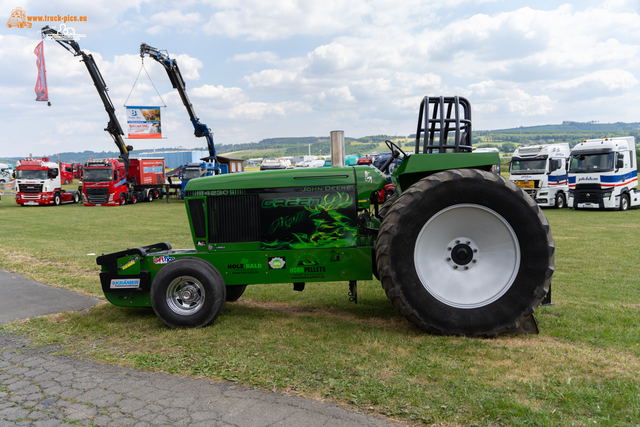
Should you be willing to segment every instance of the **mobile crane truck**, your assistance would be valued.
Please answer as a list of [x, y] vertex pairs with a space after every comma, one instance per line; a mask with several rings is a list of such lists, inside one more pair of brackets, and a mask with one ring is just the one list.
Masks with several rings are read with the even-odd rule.
[[402, 315], [423, 330], [438, 334], [493, 337], [505, 333], [538, 333], [534, 312], [548, 291], [554, 270], [555, 246], [548, 222], [537, 203], [517, 185], [489, 171], [499, 160], [497, 153], [471, 153], [471, 105], [462, 97], [426, 97], [421, 101], [414, 154], [408, 155], [392, 142], [386, 142], [393, 155], [382, 168], [384, 172], [401, 151], [405, 158], [391, 175], [397, 194], [374, 215], [372, 195], [387, 184], [384, 173], [369, 166], [344, 166], [344, 133], [332, 132], [332, 167], [221, 175], [193, 180], [187, 184], [185, 202], [195, 249], [173, 249], [169, 243], [158, 243], [99, 256], [101, 286], [107, 299], [116, 306], [151, 307], [163, 323], [172, 328], [205, 327], [219, 316], [226, 301], [238, 300], [248, 284], [293, 283], [293, 290], [303, 291], [306, 282], [348, 281], [350, 300], [357, 302], [357, 281], [378, 277], [389, 299]]
[[221, 168], [218, 162], [211, 129], [205, 124], [201, 123], [197, 116], [188, 96], [184, 79], [181, 73], [176, 59], [171, 59], [166, 51], [161, 51], [142, 42], [140, 48], [140, 55], [143, 59], [146, 54], [161, 64], [164, 68], [174, 89], [176, 89], [185, 107], [194, 128], [194, 135], [197, 137], [205, 137], [209, 152], [209, 156], [201, 159], [203, 163], [186, 163], [181, 171], [180, 176], [182, 182], [181, 187], [181, 197], [184, 198], [184, 193], [185, 187], [189, 180], [195, 178], [220, 174], [225, 173], [226, 169]]
[[[81, 50], [77, 42], [47, 26], [40, 29], [43, 35], [55, 41], [75, 56], [79, 56], [87, 69], [109, 117], [109, 121], [105, 129], [113, 139], [120, 152], [119, 159], [106, 159], [95, 162], [91, 160], [85, 164], [82, 190], [86, 206], [118, 205], [127, 202], [134, 203], [140, 200], [151, 200], [160, 196], [164, 182], [164, 167], [162, 171], [162, 182], [154, 182], [146, 186], [137, 180], [141, 174], [129, 170], [131, 161], [130, 156], [133, 147], [125, 144], [122, 137], [124, 133], [117, 118], [113, 104], [108, 94], [108, 89], [93, 57]], [[106, 170], [110, 170], [111, 176], [104, 176]], [[113, 185], [103, 185], [108, 181], [114, 181]], [[121, 166], [123, 169], [123, 173], [116, 172]], [[138, 159], [136, 165], [145, 160]], [[125, 194], [124, 199], [121, 194]]]

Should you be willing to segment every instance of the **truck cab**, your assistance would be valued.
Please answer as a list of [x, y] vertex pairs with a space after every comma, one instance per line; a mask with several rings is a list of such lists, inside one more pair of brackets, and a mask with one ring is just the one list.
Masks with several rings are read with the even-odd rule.
[[62, 203], [76, 203], [80, 200], [78, 192], [73, 190], [65, 191], [61, 189], [60, 167], [57, 163], [50, 162], [48, 158], [37, 159], [35, 158], [27, 158], [18, 162], [16, 166], [16, 203], [23, 206], [28, 205], [58, 205]]
[[200, 163], [188, 163], [184, 165], [180, 173], [180, 177], [182, 182], [181, 187], [181, 198], [184, 198], [184, 193], [186, 185], [191, 179], [209, 176], [214, 176], [216, 171], [214, 163], [205, 162]]
[[540, 206], [562, 208], [566, 206], [569, 189], [568, 183], [567, 164], [570, 154], [569, 143], [549, 144], [519, 147], [515, 150], [510, 163], [510, 179], [531, 196]]
[[84, 206], [113, 206], [125, 204], [128, 192], [124, 164], [120, 161], [116, 159], [103, 159], [99, 160], [90, 160], [83, 165], [83, 184], [82, 189], [84, 196]]
[[13, 180], [12, 174], [12, 170], [10, 168], [8, 164], [0, 163], [0, 184], [7, 183], [8, 183]]
[[636, 188], [638, 183], [636, 154], [634, 136], [585, 140], [574, 147], [571, 153], [569, 175], [569, 206], [578, 209], [613, 209], [626, 210], [630, 207], [640, 205], [640, 193]]

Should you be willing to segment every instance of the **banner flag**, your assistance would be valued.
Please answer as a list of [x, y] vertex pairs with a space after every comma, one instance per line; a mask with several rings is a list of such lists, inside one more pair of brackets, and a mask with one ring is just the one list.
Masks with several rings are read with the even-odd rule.
[[162, 138], [161, 127], [161, 115], [159, 106], [127, 106], [128, 139], [158, 139]]
[[36, 62], [38, 67], [38, 79], [35, 88], [35, 92], [37, 96], [35, 101], [48, 101], [48, 91], [46, 79], [46, 73], [43, 46], [44, 46], [42, 40], [35, 49], [34, 52], [37, 58]]

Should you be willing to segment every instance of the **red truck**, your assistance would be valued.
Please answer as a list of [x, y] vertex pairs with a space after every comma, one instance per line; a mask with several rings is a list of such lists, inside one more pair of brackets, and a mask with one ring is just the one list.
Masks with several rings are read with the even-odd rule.
[[47, 204], [59, 205], [63, 203], [78, 203], [80, 198], [79, 192], [74, 190], [61, 190], [61, 177], [59, 164], [51, 162], [49, 158], [26, 158], [16, 163], [16, 203], [23, 206], [28, 205], [49, 205]]
[[73, 163], [72, 166], [73, 174], [73, 178], [76, 178], [80, 180], [82, 179], [82, 172], [83, 164], [81, 163]]
[[90, 160], [83, 165], [83, 184], [84, 206], [110, 206], [123, 205], [127, 203], [134, 204], [140, 201], [150, 201], [163, 196], [165, 177], [164, 158], [130, 158], [128, 173], [123, 162], [119, 159], [112, 159]]
[[73, 183], [73, 178], [74, 178], [72, 165], [68, 163], [60, 163], [60, 169], [61, 181], [64, 185], [69, 184]]

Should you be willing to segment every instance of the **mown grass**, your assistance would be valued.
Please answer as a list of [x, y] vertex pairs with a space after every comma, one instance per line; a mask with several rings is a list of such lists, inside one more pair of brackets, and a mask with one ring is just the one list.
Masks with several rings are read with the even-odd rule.
[[[212, 327], [195, 330], [168, 330], [149, 309], [123, 309], [106, 303], [83, 313], [65, 313], [4, 325], [3, 330], [29, 334], [38, 345], [60, 343], [65, 352], [113, 364], [207, 378], [233, 381], [249, 386], [332, 400], [414, 425], [481, 426], [514, 425], [612, 425], [640, 426], [640, 274], [637, 263], [640, 210], [624, 212], [546, 211], [557, 244], [556, 269], [552, 286], [553, 306], [541, 307], [536, 314], [541, 334], [533, 336], [505, 336], [495, 339], [431, 336], [416, 329], [393, 309], [377, 281], [360, 282], [358, 305], [348, 303], [347, 283], [308, 284], [303, 293], [293, 292], [290, 284], [250, 287], [237, 303], [229, 303]], [[193, 247], [182, 202], [173, 200], [110, 208], [91, 208], [78, 205], [24, 208], [10, 204], [5, 195], [0, 204], [0, 268], [18, 272], [35, 280], [97, 296], [101, 295], [94, 255], [167, 240], [176, 248]]]

